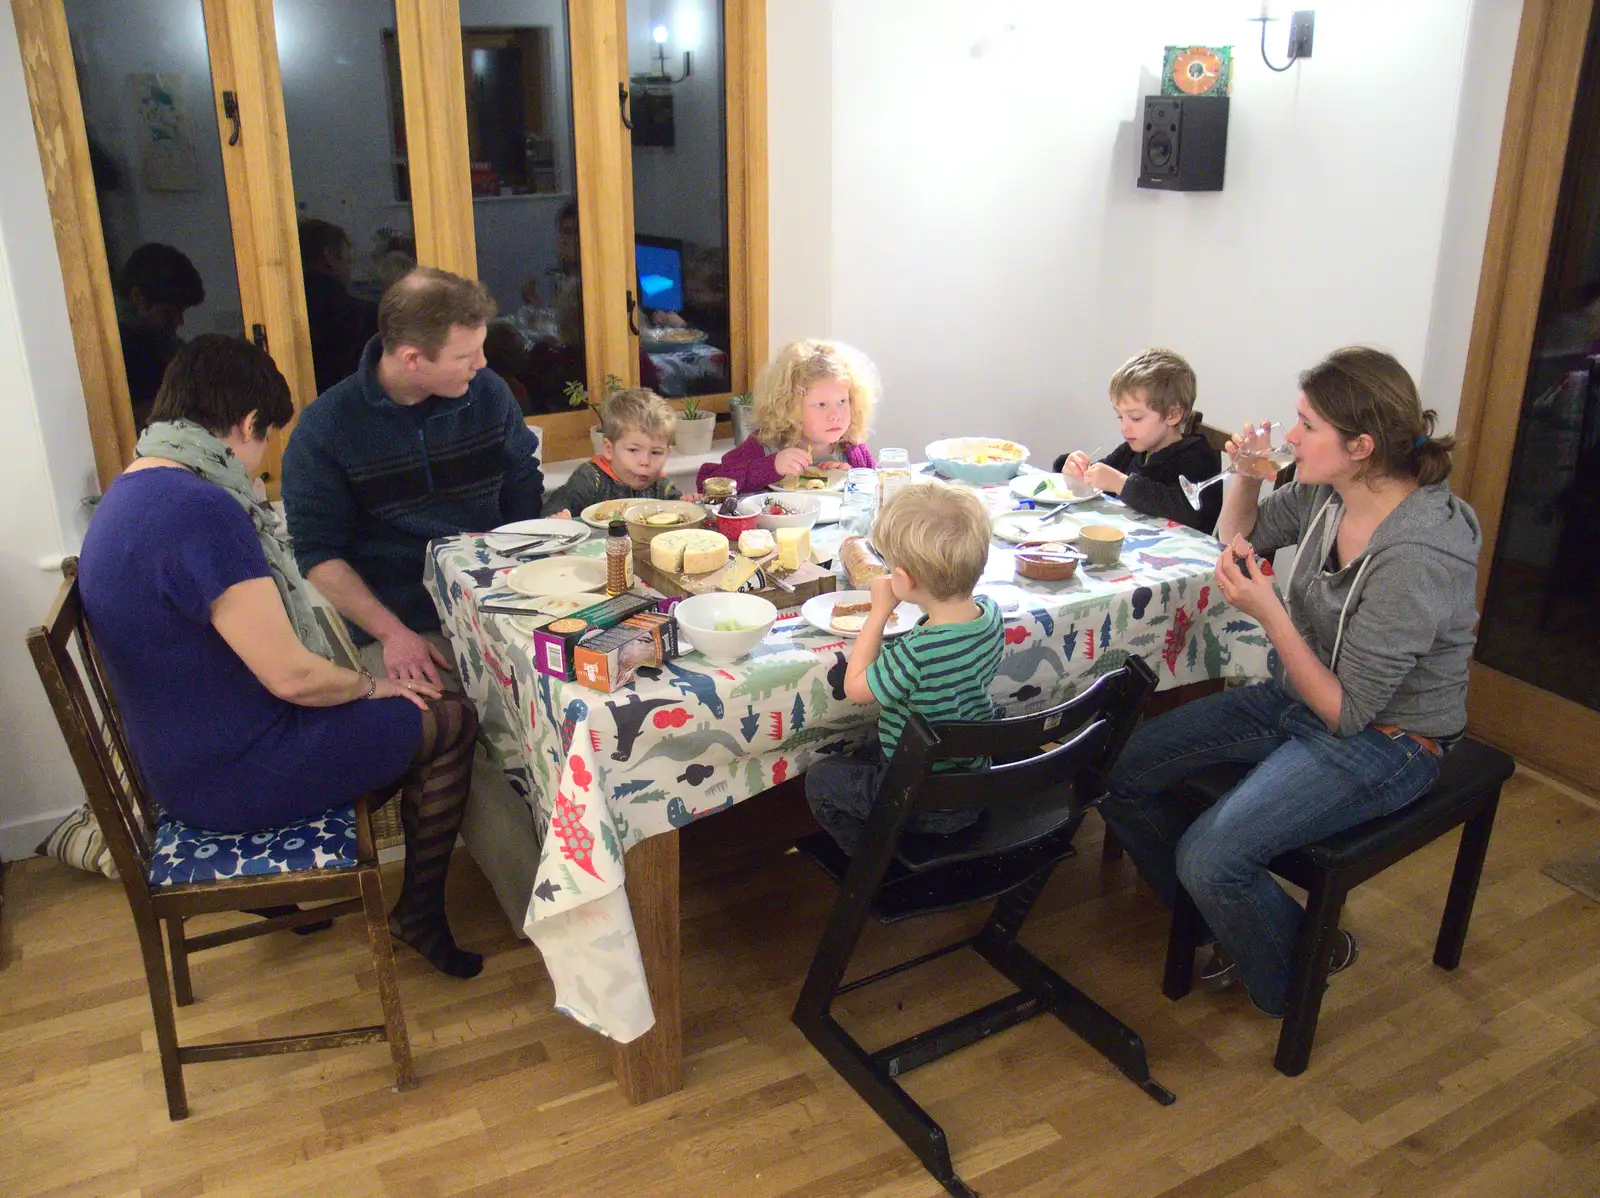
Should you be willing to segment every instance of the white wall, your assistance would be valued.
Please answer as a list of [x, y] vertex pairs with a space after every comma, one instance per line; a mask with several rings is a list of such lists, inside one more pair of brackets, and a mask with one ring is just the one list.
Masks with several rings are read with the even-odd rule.
[[775, 349], [795, 339], [833, 331], [832, 300], [832, 231], [833, 167], [832, 0], [785, 0], [768, 5], [769, 271], [769, 325], [771, 346]]
[[[1278, 75], [1264, 68], [1241, 0], [1163, 0], [1130, 7], [1066, 5], [1040, 0], [978, 5], [958, 0], [876, 0], [872, 3], [807, 4], [803, 15], [774, 12], [771, 58], [774, 343], [807, 329], [856, 342], [881, 366], [888, 394], [874, 440], [913, 446], [961, 429], [1017, 437], [1044, 452], [1103, 443], [1113, 435], [1103, 387], [1115, 365], [1145, 344], [1167, 344], [1188, 356], [1200, 375], [1200, 405], [1211, 422], [1226, 425], [1287, 411], [1298, 371], [1344, 342], [1383, 345], [1432, 385], [1426, 399], [1452, 425], [1481, 246], [1519, 5], [1480, 0], [1471, 49], [1474, 93], [1464, 110], [1468, 157], [1453, 161], [1473, 5], [1467, 0], [1346, 0], [1319, 7], [1314, 58]], [[1177, 195], [1136, 189], [1143, 95], [1154, 92], [1166, 43], [1234, 44], [1234, 82], [1225, 191]], [[785, 238], [779, 190], [802, 153], [826, 158], [832, 218], [827, 240]], [[818, 146], [814, 78], [781, 69], [793, 46], [780, 39], [814, 24], [831, 8], [829, 146]], [[811, 300], [804, 308], [778, 304], [793, 281]], [[826, 300], [814, 288], [817, 256], [829, 262]]]

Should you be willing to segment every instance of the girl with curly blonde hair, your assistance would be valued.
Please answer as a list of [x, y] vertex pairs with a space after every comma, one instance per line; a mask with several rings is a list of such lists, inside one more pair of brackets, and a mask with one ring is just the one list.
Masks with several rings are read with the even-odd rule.
[[766, 490], [782, 478], [825, 478], [824, 472], [876, 465], [865, 442], [868, 426], [882, 387], [875, 366], [860, 352], [839, 342], [804, 338], [788, 345], [761, 371], [754, 390], [751, 436], [716, 463], [701, 467], [697, 482], [702, 488], [707, 477], [732, 477], [741, 492]]

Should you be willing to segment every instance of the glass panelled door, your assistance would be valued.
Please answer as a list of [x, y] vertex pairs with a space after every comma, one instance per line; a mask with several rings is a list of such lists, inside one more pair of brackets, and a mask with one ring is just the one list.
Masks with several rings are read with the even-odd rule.
[[[1591, 21], [1578, 79], [1535, 326], [1520, 398], [1507, 391], [1491, 397], [1481, 441], [1512, 440], [1509, 471], [1504, 477], [1480, 466], [1473, 478], [1472, 501], [1498, 525], [1485, 531], [1494, 546], [1479, 631], [1473, 689], [1473, 727], [1526, 760], [1594, 786], [1600, 784], [1593, 746], [1600, 741], [1600, 509], [1600, 28]], [[1538, 230], [1518, 229], [1515, 236], [1533, 240]]]
[[201, 0], [68, 0], [64, 5], [81, 97], [108, 264], [117, 303], [118, 326], [135, 427], [144, 427], [166, 366], [184, 340], [200, 333], [245, 334], [233, 233], [213, 97], [212, 76]]

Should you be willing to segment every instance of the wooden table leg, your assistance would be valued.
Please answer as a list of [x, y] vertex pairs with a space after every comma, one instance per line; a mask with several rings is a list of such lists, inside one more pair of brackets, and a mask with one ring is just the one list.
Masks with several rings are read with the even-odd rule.
[[681, 1009], [679, 898], [679, 834], [677, 829], [645, 839], [628, 851], [626, 858], [626, 888], [648, 980], [650, 999], [657, 1022], [646, 1034], [626, 1044], [610, 1041], [612, 1065], [618, 1083], [631, 1104], [642, 1104], [683, 1088], [683, 1055]]

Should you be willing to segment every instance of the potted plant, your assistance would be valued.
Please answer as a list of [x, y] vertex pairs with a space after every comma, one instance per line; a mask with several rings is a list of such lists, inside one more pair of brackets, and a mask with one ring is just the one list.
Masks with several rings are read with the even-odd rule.
[[[603, 448], [603, 433], [599, 421], [601, 413], [598, 405], [590, 401], [585, 384], [579, 380], [571, 380], [563, 388], [569, 407], [587, 407], [595, 417], [597, 423], [589, 429], [594, 455], [598, 456]], [[618, 376], [608, 373], [605, 377], [606, 390], [608, 395], [622, 389], [622, 381]]]
[[729, 409], [732, 426], [733, 438], [735, 445], [742, 443], [750, 434], [750, 424], [753, 402], [753, 393], [732, 396], [729, 401]]
[[674, 437], [676, 448], [685, 455], [702, 455], [710, 452], [715, 426], [715, 413], [701, 409], [698, 398], [690, 397], [684, 400]]

